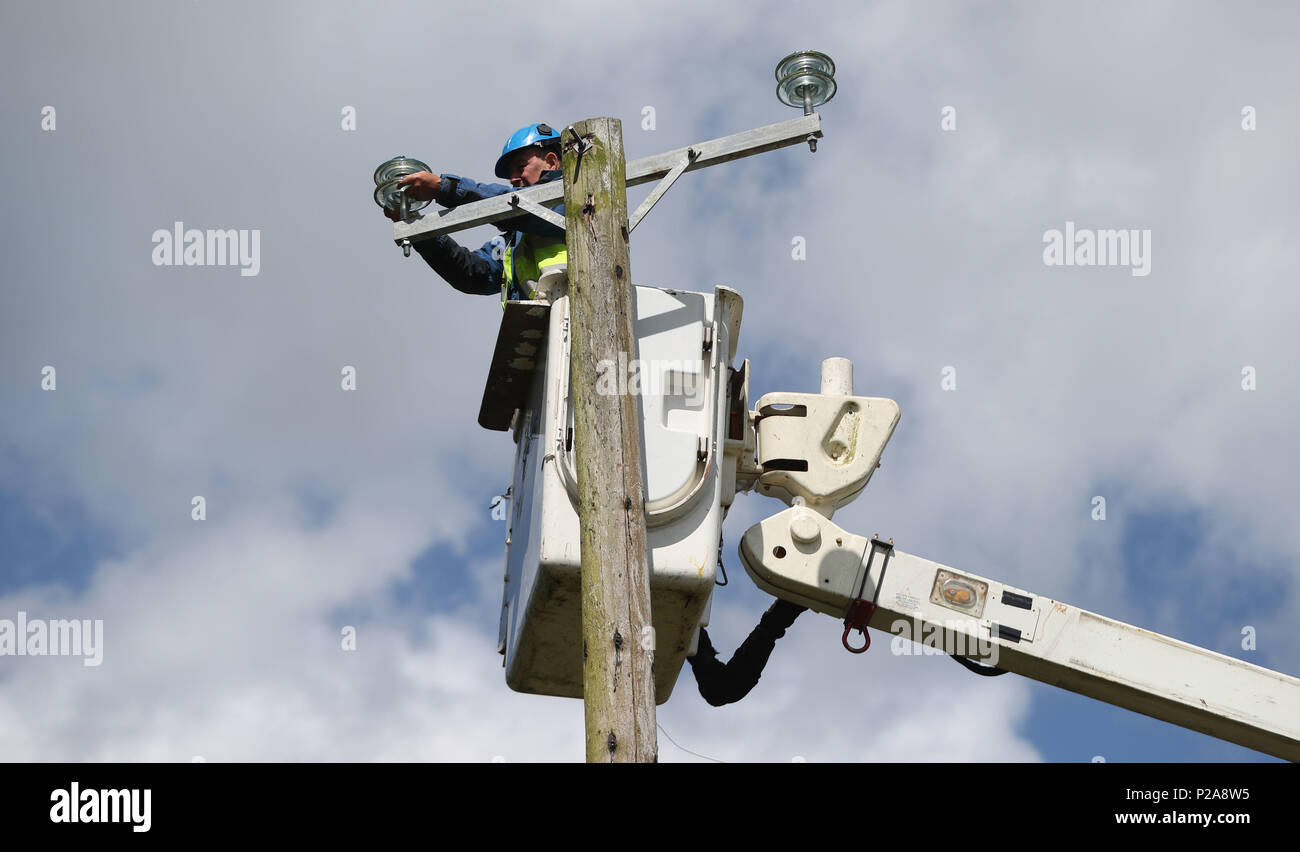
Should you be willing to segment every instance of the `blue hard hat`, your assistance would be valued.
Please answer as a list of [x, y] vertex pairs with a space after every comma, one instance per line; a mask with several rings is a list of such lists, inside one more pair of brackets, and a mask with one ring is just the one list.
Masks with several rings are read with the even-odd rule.
[[532, 146], [541, 146], [552, 142], [559, 143], [561, 135], [545, 123], [537, 123], [524, 126], [511, 135], [503, 147], [501, 155], [495, 165], [495, 175], [500, 178], [509, 177], [505, 172], [505, 161], [513, 152]]

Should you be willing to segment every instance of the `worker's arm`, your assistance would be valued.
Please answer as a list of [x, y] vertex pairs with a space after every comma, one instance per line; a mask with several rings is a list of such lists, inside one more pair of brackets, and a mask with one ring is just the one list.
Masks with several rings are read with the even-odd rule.
[[492, 295], [500, 292], [503, 269], [504, 240], [500, 237], [494, 238], [475, 252], [461, 246], [448, 236], [441, 235], [430, 239], [414, 243], [413, 247], [428, 264], [435, 271], [454, 288], [465, 293], [479, 295]]
[[[437, 191], [434, 200], [444, 207], [453, 207], [519, 191], [515, 187], [493, 183], [483, 184], [468, 178], [443, 173], [439, 178]], [[564, 238], [563, 230], [535, 216], [524, 214], [495, 223], [503, 232], [518, 231], [544, 236]], [[558, 170], [543, 171], [541, 183], [562, 178], [562, 172]], [[559, 215], [564, 215], [564, 206], [554, 208]]]
[[701, 695], [711, 706], [720, 706], [738, 701], [746, 696], [757, 683], [777, 640], [781, 638], [805, 607], [778, 598], [761, 618], [759, 623], [726, 665], [720, 662], [705, 630], [701, 628], [696, 656], [687, 658], [694, 672]]
[[454, 207], [517, 191], [509, 185], [490, 183], [479, 183], [469, 178], [448, 174], [441, 174], [435, 201], [446, 207]]

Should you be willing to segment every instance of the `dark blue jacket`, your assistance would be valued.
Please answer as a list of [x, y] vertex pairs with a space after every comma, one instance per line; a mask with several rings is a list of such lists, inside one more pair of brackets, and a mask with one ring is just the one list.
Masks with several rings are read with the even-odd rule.
[[[516, 246], [523, 232], [564, 239], [563, 230], [529, 213], [496, 223], [503, 234], [489, 241], [476, 251], [467, 250], [448, 236], [442, 235], [412, 244], [415, 249], [433, 270], [459, 291], [479, 295], [499, 295], [503, 277], [503, 259], [506, 246]], [[467, 178], [443, 173], [436, 201], [444, 207], [454, 207], [495, 196], [517, 192], [518, 188], [501, 184], [482, 184]], [[561, 170], [542, 171], [538, 184], [563, 178]], [[526, 298], [515, 284], [507, 298], [512, 300]], [[565, 208], [561, 205], [553, 209], [563, 216]]]

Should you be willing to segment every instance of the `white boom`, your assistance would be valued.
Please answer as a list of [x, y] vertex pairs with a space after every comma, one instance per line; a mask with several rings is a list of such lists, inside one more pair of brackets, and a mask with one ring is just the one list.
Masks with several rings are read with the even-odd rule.
[[920, 641], [1053, 685], [1292, 761], [1300, 760], [1300, 680], [979, 576], [961, 572], [847, 532], [816, 512], [796, 506], [753, 526], [741, 542], [742, 561], [755, 582], [766, 591], [840, 618], [858, 598], [878, 603], [867, 622], [873, 628]]
[[[1019, 589], [898, 551], [891, 544], [851, 534], [829, 520], [835, 509], [862, 491], [898, 419], [898, 408], [891, 400], [853, 396], [842, 358], [824, 364], [823, 394], [768, 394], [751, 415], [757, 434], [735, 444], [739, 480], [793, 505], [747, 530], [739, 554], [749, 574], [764, 591], [846, 620], [845, 646], [852, 627], [870, 627], [942, 647], [945, 651], [1292, 761], [1300, 760], [1300, 680]], [[757, 467], [748, 467], [743, 447], [756, 442]]]

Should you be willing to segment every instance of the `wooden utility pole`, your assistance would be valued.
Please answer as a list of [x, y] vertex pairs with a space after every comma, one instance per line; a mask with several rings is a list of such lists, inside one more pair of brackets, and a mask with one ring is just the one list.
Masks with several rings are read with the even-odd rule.
[[[657, 754], [653, 627], [651, 619], [640, 399], [633, 394], [597, 392], [597, 375], [635, 359], [634, 302], [630, 272], [624, 150], [619, 119], [594, 118], [576, 123], [563, 134], [564, 195], [568, 261], [572, 398], [581, 549], [581, 588], [587, 762], [656, 762]], [[629, 382], [622, 376], [614, 385], [624, 391]]]

